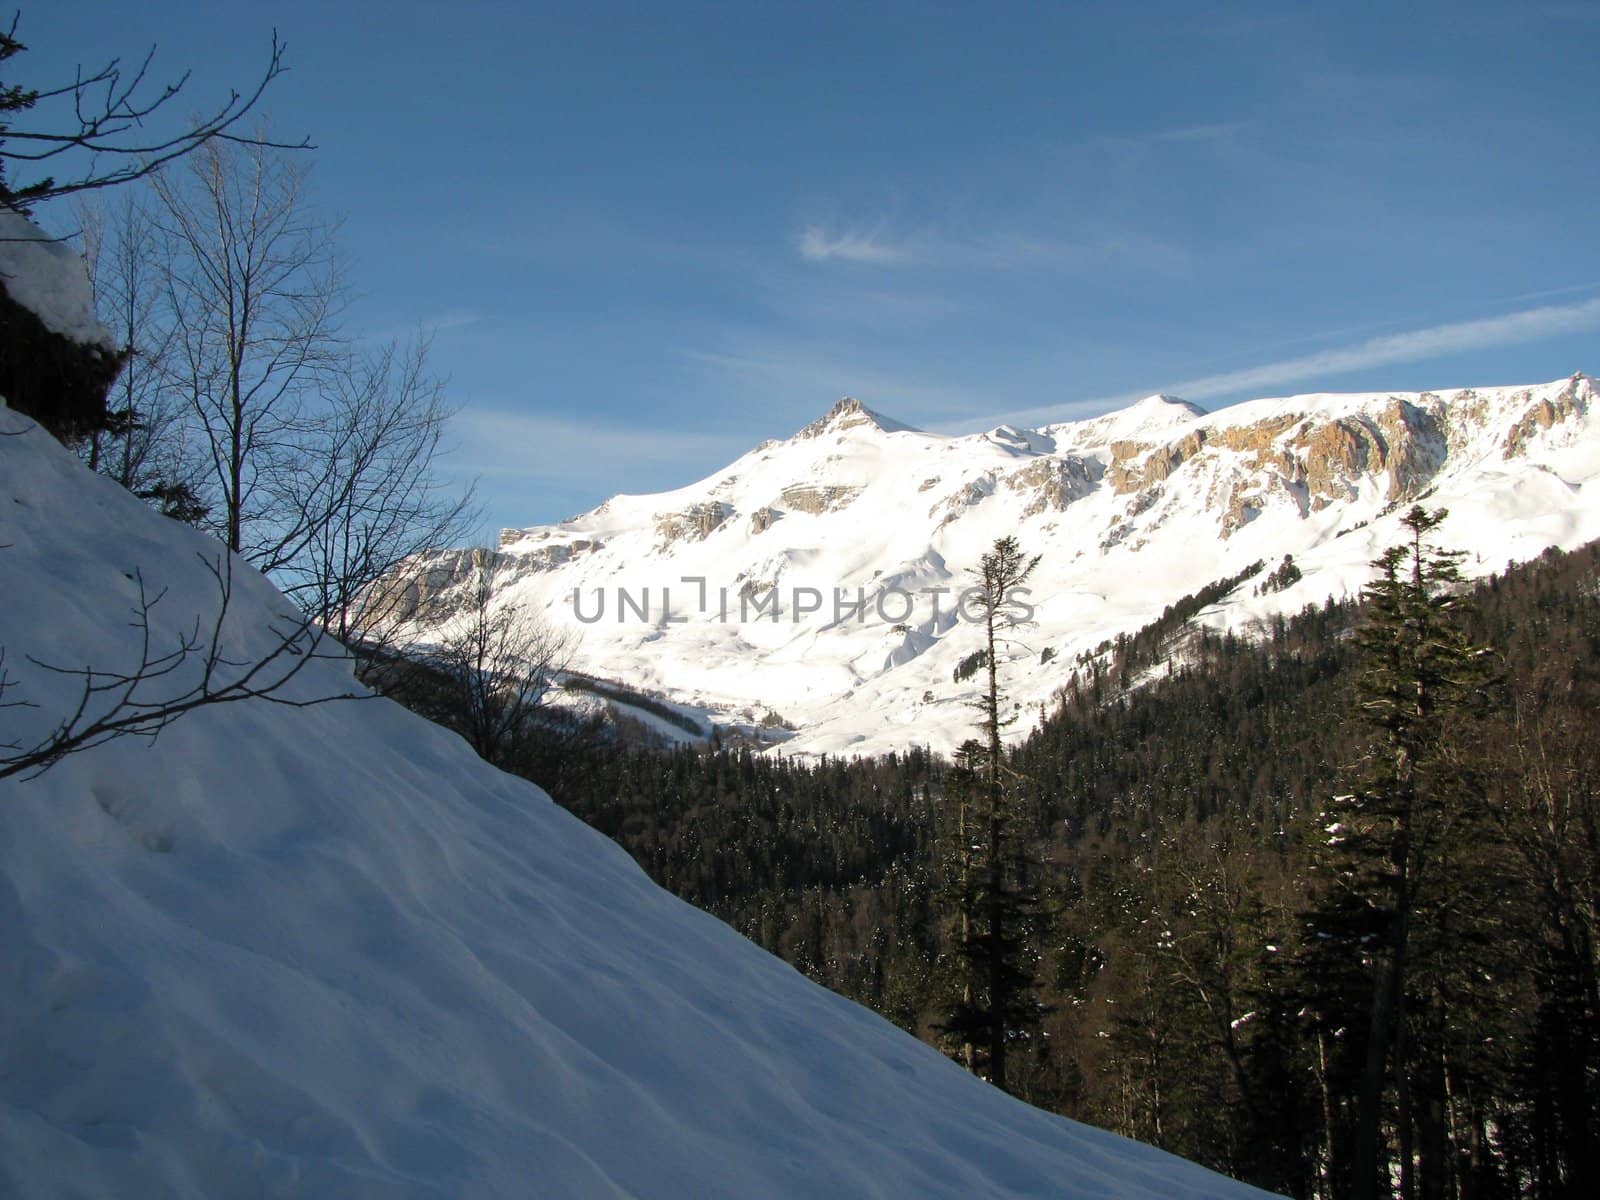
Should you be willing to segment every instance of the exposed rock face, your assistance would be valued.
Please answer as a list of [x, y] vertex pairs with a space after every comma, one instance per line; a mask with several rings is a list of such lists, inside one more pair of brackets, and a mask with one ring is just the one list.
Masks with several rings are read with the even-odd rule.
[[684, 540], [703, 540], [724, 523], [734, 513], [730, 504], [720, 501], [714, 501], [709, 503], [694, 505], [680, 512], [658, 516], [655, 523], [655, 530], [665, 546]]
[[1592, 392], [1591, 382], [1581, 375], [1574, 375], [1568, 385], [1554, 399], [1542, 399], [1533, 403], [1509, 429], [1503, 443], [1503, 458], [1510, 459], [1524, 452], [1529, 442], [1539, 433], [1586, 412]]
[[1231, 488], [1221, 520], [1222, 537], [1228, 537], [1259, 515], [1262, 506], [1260, 494], [1243, 483], [1237, 483]]
[[1445, 460], [1447, 443], [1436, 413], [1396, 398], [1383, 411], [1379, 419], [1379, 429], [1386, 440], [1386, 454], [1382, 465], [1390, 477], [1389, 500], [1395, 502], [1412, 499], [1423, 492]]
[[1024, 511], [1024, 516], [1032, 516], [1047, 510], [1062, 511], [1072, 502], [1091, 493], [1104, 470], [1098, 462], [1070, 456], [1059, 458], [1046, 458], [1038, 460], [1028, 466], [1005, 477], [1004, 482], [1009, 489], [1033, 494], [1032, 499]]
[[929, 512], [930, 517], [942, 513], [940, 528], [957, 519], [967, 510], [992, 494], [994, 489], [994, 478], [990, 473], [969, 481], [946, 498], [930, 507]]
[[784, 489], [779, 502], [782, 507], [805, 513], [818, 514], [843, 508], [856, 498], [861, 489], [853, 486], [841, 485], [814, 486], [809, 485], [796, 485]]
[[796, 436], [800, 438], [812, 438], [863, 426], [871, 426], [885, 432], [892, 432], [909, 428], [872, 411], [855, 398], [846, 397], [839, 400], [824, 416], [804, 427]]
[[1223, 427], [1215, 437], [1216, 443], [1230, 450], [1257, 456], [1269, 456], [1273, 453], [1277, 438], [1300, 423], [1301, 418], [1298, 414], [1286, 413], [1248, 425]]
[[751, 517], [751, 533], [756, 534], [763, 533], [773, 525], [779, 515], [776, 510], [769, 505], [756, 510]]
[[1303, 429], [1291, 443], [1299, 452], [1299, 461], [1304, 463], [1303, 478], [1313, 509], [1320, 509], [1332, 502], [1354, 496], [1355, 481], [1369, 469], [1369, 462], [1376, 448], [1367, 426], [1355, 420], [1342, 418]]
[[580, 539], [567, 543], [554, 543], [515, 558], [517, 576], [533, 571], [550, 570], [570, 562], [576, 557], [600, 546], [600, 542]]
[[1448, 441], [1440, 419], [1438, 402], [1426, 407], [1396, 397], [1373, 413], [1319, 420], [1297, 412], [1281, 413], [1253, 423], [1192, 432], [1164, 446], [1122, 441], [1112, 443], [1105, 477], [1116, 494], [1141, 493], [1167, 479], [1189, 462], [1229, 453], [1238, 456], [1237, 468], [1246, 474], [1229, 485], [1219, 521], [1226, 537], [1257, 515], [1263, 493], [1276, 484], [1296, 493], [1303, 509], [1321, 509], [1327, 504], [1353, 498], [1362, 477], [1387, 476], [1387, 499], [1395, 503], [1422, 494], [1445, 460]]
[[503, 551], [510, 549], [516, 553], [501, 556], [505, 564], [510, 565], [517, 577], [533, 572], [552, 569], [570, 562], [577, 556], [600, 548], [603, 543], [596, 539], [577, 539], [569, 541], [550, 541], [550, 531], [531, 531], [516, 529], [503, 529], [499, 536], [498, 548]]
[[1176, 442], [1153, 448], [1143, 443], [1123, 441], [1113, 442], [1110, 447], [1111, 461], [1105, 475], [1116, 494], [1127, 494], [1143, 490], [1167, 478], [1182, 465], [1200, 452], [1206, 441], [1206, 431], [1193, 431]]
[[381, 580], [363, 600], [363, 609], [370, 614], [380, 614], [384, 621], [406, 622], [413, 621], [434, 624], [450, 619], [462, 606], [466, 597], [458, 586], [481, 569], [495, 576], [517, 560], [496, 551], [480, 548], [467, 548], [438, 551], [409, 560]]

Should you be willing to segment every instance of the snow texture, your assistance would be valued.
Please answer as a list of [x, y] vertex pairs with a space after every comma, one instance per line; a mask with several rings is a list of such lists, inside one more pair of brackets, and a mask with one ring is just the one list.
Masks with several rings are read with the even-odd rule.
[[[997, 1092], [874, 1015], [815, 986], [720, 923], [656, 889], [622, 851], [557, 808], [541, 791], [479, 762], [459, 739], [381, 699], [299, 709], [252, 702], [198, 711], [168, 728], [154, 744], [126, 739], [71, 757], [41, 778], [0, 782], [0, 1196], [441, 1198], [1064, 1197], [1235, 1198], [1261, 1194], [1156, 1150], [1031, 1109]], [[16, 687], [4, 697], [39, 707], [0, 709], [0, 741], [28, 741], [72, 705], [72, 682], [29, 661], [125, 669], [138, 655], [127, 620], [139, 579], [165, 595], [153, 612], [158, 649], [213, 612], [216, 595], [204, 563], [216, 544], [152, 513], [106, 479], [90, 475], [24, 417], [0, 409], [0, 637]], [[260, 652], [287, 605], [263, 580], [240, 569], [225, 636], [232, 655]], [[300, 699], [351, 687], [346, 663], [317, 660], [292, 685]]]

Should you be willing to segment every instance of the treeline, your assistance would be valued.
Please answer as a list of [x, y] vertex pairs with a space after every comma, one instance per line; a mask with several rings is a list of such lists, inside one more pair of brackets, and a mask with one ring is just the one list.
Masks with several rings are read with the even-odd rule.
[[[1515, 567], [1470, 591], [1434, 586], [1429, 612], [1397, 615], [1455, 629], [1472, 670], [1442, 667], [1414, 747], [1396, 759], [1394, 731], [1373, 722], [1374, 694], [1395, 680], [1374, 665], [1372, 600], [1324, 603], [1244, 637], [1164, 623], [1064, 672], [1058, 710], [1009, 755], [1015, 811], [1039, 901], [1027, 937], [1040, 1014], [1034, 1027], [1014, 1030], [1008, 1088], [1033, 1102], [1156, 1144], [1234, 1175], [1295, 1196], [1577, 1197], [1595, 1194], [1600, 1143], [1600, 800], [1592, 751], [1600, 736], [1600, 547]], [[957, 819], [949, 765], [923, 750], [867, 761], [805, 762], [735, 753], [625, 751], [591, 743], [551, 755], [532, 772], [570, 809], [623, 844], [654, 878], [828, 985], [952, 1053], [951, 1017], [962, 1001], [950, 847]], [[1411, 596], [1403, 569], [1389, 600]]]

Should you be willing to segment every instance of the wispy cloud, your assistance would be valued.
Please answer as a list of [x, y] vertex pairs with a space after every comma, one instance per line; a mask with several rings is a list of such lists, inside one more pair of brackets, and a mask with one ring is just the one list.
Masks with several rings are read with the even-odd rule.
[[645, 490], [689, 482], [695, 471], [714, 469], [750, 448], [743, 435], [687, 432], [599, 422], [586, 422], [542, 414], [470, 409], [459, 414], [451, 427], [458, 443], [451, 458], [455, 468], [490, 479], [539, 477], [543, 481], [593, 483], [597, 476], [620, 480], [636, 479]]
[[[1197, 401], [1244, 394], [1263, 394], [1265, 389], [1312, 379], [1323, 380], [1348, 372], [1533, 341], [1600, 328], [1600, 297], [1574, 304], [1545, 306], [1486, 318], [1451, 323], [1374, 338], [1344, 346], [1246, 368], [1194, 378], [1161, 386], [1159, 390]], [[1067, 405], [1041, 407], [990, 419], [1020, 423], [1042, 423], [1076, 418], [1090, 412], [1104, 411], [1133, 402], [1149, 392], [1135, 392]]]
[[1255, 367], [1203, 377], [1178, 384], [1173, 390], [1199, 400], [1246, 391], [1258, 387], [1316, 378], [1373, 367], [1431, 359], [1448, 354], [1532, 341], [1600, 327], [1600, 298], [1569, 305], [1546, 306], [1492, 317], [1453, 323], [1369, 339], [1359, 343]]
[[797, 240], [797, 248], [802, 258], [815, 262], [839, 261], [880, 265], [890, 265], [916, 261], [906, 248], [885, 243], [879, 234], [850, 230], [832, 232], [820, 226], [813, 225], [805, 227]]
[[1251, 127], [1251, 121], [1221, 121], [1122, 135], [1108, 135], [1098, 140], [1100, 144], [1114, 146], [1135, 146], [1169, 144], [1216, 145], [1233, 141], [1237, 136]]
[[967, 237], [926, 229], [896, 238], [881, 228], [868, 232], [856, 229], [834, 231], [822, 226], [807, 226], [795, 241], [800, 257], [812, 263], [841, 262], [888, 267], [916, 267], [951, 270], [1004, 271], [1040, 270], [1079, 273], [1113, 268], [1167, 276], [1186, 274], [1193, 268], [1193, 256], [1186, 250], [1144, 235], [1111, 231], [1075, 240], [1006, 232]]

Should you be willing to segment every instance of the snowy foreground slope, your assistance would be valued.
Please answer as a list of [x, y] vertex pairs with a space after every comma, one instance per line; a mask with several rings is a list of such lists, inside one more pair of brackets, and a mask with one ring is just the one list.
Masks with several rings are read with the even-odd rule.
[[[1011, 650], [1005, 674], [1026, 734], [1080, 653], [1155, 619], [1169, 603], [1262, 561], [1263, 571], [1203, 619], [1236, 628], [1361, 588], [1377, 553], [1400, 538], [1399, 518], [1416, 501], [1451, 509], [1442, 539], [1471, 553], [1466, 570], [1481, 575], [1555, 545], [1570, 547], [1600, 536], [1600, 424], [1594, 380], [1580, 374], [1543, 385], [1401, 393], [1296, 396], [1243, 403], [1212, 413], [1164, 395], [1089, 421], [954, 437], [914, 431], [848, 399], [788, 440], [765, 443], [701, 482], [661, 495], [622, 495], [558, 525], [505, 531], [488, 559], [504, 602], [538, 612], [577, 635], [576, 668], [666, 696], [718, 722], [756, 721], [770, 709], [799, 728], [784, 752], [872, 754], [922, 743], [949, 750], [972, 732], [971, 688], [953, 682], [956, 667], [981, 645], [979, 630], [952, 610], [980, 555], [1005, 533], [1044, 558], [1032, 582], [1036, 623]], [[415, 639], [431, 640], [428, 601], [447, 608], [468, 557], [457, 551], [425, 562], [410, 597], [421, 602]], [[1256, 594], [1257, 585], [1289, 553], [1303, 577], [1286, 591]]]
[[[70, 758], [38, 780], [0, 780], [0, 1196], [11, 1197], [728, 1197], [1242, 1197], [1261, 1194], [1140, 1144], [1045, 1115], [999, 1094], [867, 1011], [823, 991], [720, 924], [655, 888], [621, 851], [559, 810], [538, 789], [482, 765], [459, 740], [379, 699], [299, 709], [253, 703], [203, 709], [168, 728], [153, 747], [126, 739]], [[26, 660], [119, 669], [138, 657], [127, 622], [138, 578], [167, 593], [154, 610], [158, 647], [214, 611], [214, 592], [201, 560], [213, 544], [154, 515], [105, 480], [90, 476], [24, 418], [0, 408], [0, 635], [15, 686], [4, 698], [40, 705], [0, 710], [0, 741], [25, 741], [58, 719], [72, 688]], [[281, 600], [253, 575], [237, 580], [225, 638], [232, 656], [261, 652]], [[342, 662], [315, 662], [290, 687], [303, 700], [351, 687]]]

